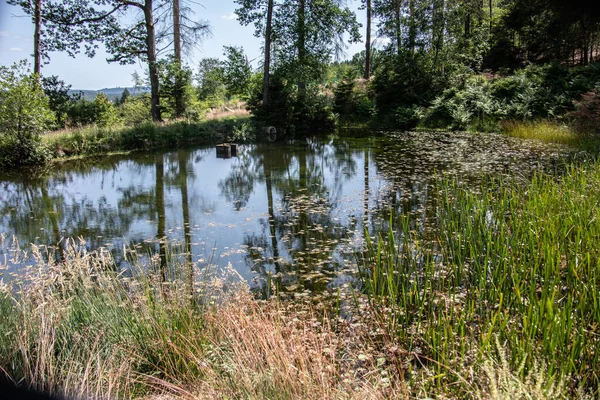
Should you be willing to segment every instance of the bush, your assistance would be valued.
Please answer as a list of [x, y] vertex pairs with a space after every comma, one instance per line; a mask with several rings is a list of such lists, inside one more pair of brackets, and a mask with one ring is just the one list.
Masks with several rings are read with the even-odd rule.
[[469, 128], [480, 130], [488, 130], [495, 120], [499, 118], [503, 113], [501, 105], [492, 94], [492, 88], [489, 80], [485, 77], [478, 75], [466, 79], [462, 88], [454, 88], [446, 89], [441, 96], [434, 99], [428, 113], [426, 123], [431, 126], [463, 130]]
[[135, 126], [150, 122], [151, 122], [150, 99], [149, 95], [144, 95], [140, 96], [127, 98], [120, 106], [118, 110], [123, 123], [127, 126]]
[[52, 126], [55, 120], [54, 116], [49, 106], [49, 101], [42, 88], [39, 76], [29, 72], [25, 63], [21, 62], [10, 67], [0, 67], [0, 165], [6, 166], [35, 164], [44, 160], [48, 154], [41, 142], [40, 135]]
[[94, 118], [93, 123], [101, 127], [106, 127], [114, 125], [118, 123], [119, 121], [118, 115], [114, 105], [104, 93], [99, 93], [96, 97], [92, 103], [92, 107]]
[[349, 67], [344, 74], [341, 81], [334, 90], [334, 105], [333, 109], [338, 115], [341, 120], [350, 122], [361, 121], [366, 121], [374, 115], [375, 111], [375, 105], [368, 95], [366, 82], [358, 80], [357, 72], [353, 69]]
[[600, 96], [597, 89], [593, 89], [593, 90], [582, 95], [580, 99], [574, 102], [575, 106], [575, 110], [569, 113], [569, 117], [573, 119], [573, 123], [577, 131], [584, 133], [592, 133], [596, 134], [600, 133]]
[[374, 78], [372, 82], [372, 86], [375, 93], [375, 97], [378, 115], [385, 116], [394, 112], [399, 106], [410, 107], [414, 104], [419, 105], [424, 105], [434, 98], [436, 93], [436, 87], [433, 76], [423, 55], [417, 54], [413, 56], [406, 54], [400, 55], [388, 56], [382, 64], [381, 70]]

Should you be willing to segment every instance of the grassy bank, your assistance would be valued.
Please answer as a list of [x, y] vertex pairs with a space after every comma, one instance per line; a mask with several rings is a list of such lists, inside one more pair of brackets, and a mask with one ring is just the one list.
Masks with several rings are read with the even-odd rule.
[[[32, 251], [38, 263], [21, 274], [19, 280], [0, 286], [0, 373], [19, 384], [75, 398], [148, 398], [158, 395], [174, 398], [278, 398], [282, 399], [367, 398], [385, 398], [402, 395], [403, 386], [387, 377], [392, 374], [372, 355], [373, 341], [366, 324], [341, 324], [313, 312], [308, 305], [255, 301], [244, 286], [228, 276], [218, 278], [187, 264], [174, 252], [169, 252], [167, 269], [161, 270], [159, 256], [144, 262], [137, 260], [133, 269], [118, 274], [107, 252], [84, 253], [82, 247], [70, 245], [61, 263], [43, 261], [48, 258], [41, 249], [34, 247]], [[168, 277], [169, 283], [162, 282], [163, 270]]]
[[537, 176], [526, 188], [506, 181], [491, 181], [481, 186], [478, 193], [472, 193], [451, 180], [440, 183], [436, 229], [427, 233], [412, 225], [408, 217], [403, 217], [404, 227], [399, 239], [392, 233], [369, 244], [364, 260], [363, 277], [373, 308], [400, 344], [414, 353], [416, 362], [429, 365], [426, 371], [436, 371], [428, 387], [430, 391], [444, 393], [454, 383], [459, 398], [461, 382], [449, 371], [464, 370], [465, 365], [476, 365], [496, 347], [496, 339], [512, 353], [510, 365], [522, 378], [532, 371], [540, 371], [547, 379], [540, 389], [554, 392], [559, 382], [563, 382], [572, 397], [580, 390], [596, 398], [600, 384], [600, 352], [600, 209], [598, 201], [600, 190], [600, 164], [596, 162], [570, 167], [562, 177]]
[[50, 159], [57, 159], [93, 155], [98, 155], [118, 152], [164, 148], [175, 148], [186, 145], [211, 144], [230, 139], [235, 140], [248, 140], [252, 130], [249, 115], [230, 118], [212, 119], [200, 122], [193, 122], [179, 121], [163, 123], [147, 123], [133, 127], [90, 127], [46, 133], [42, 138], [42, 143], [48, 150]]

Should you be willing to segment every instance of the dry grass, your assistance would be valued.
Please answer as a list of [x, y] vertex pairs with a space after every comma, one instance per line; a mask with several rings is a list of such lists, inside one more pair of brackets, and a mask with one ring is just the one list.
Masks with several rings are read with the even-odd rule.
[[406, 397], [405, 386], [391, 375], [394, 370], [385, 358], [376, 359], [371, 352], [366, 351], [372, 344], [368, 331], [363, 324], [340, 323], [334, 330], [328, 319], [317, 318], [310, 310], [282, 309], [280, 303], [259, 303], [251, 299], [248, 294], [242, 293], [235, 300], [220, 308], [207, 318], [211, 348], [210, 354], [211, 366], [206, 373], [201, 393], [210, 393], [210, 398], [276, 398], [299, 399], [377, 399]]
[[151, 260], [125, 275], [116, 273], [109, 254], [102, 251], [87, 253], [82, 246], [71, 244], [62, 263], [53, 262], [44, 249], [33, 247], [35, 264], [11, 283], [2, 285], [0, 294], [0, 369], [11, 379], [21, 384], [74, 398], [200, 398], [357, 399], [406, 398], [406, 389], [398, 374], [395, 358], [372, 351], [378, 345], [371, 334], [373, 326], [317, 316], [308, 305], [301, 306], [276, 302], [258, 302], [251, 297], [243, 285], [224, 292], [223, 279], [205, 279], [195, 284], [196, 301], [192, 304], [186, 282], [175, 279], [168, 283], [160, 283], [160, 274], [151, 272], [156, 267]]
[[248, 117], [250, 116], [250, 112], [245, 108], [245, 104], [241, 103], [235, 106], [231, 107], [221, 107], [217, 109], [212, 109], [207, 113], [206, 118], [208, 120], [216, 120], [229, 118]]

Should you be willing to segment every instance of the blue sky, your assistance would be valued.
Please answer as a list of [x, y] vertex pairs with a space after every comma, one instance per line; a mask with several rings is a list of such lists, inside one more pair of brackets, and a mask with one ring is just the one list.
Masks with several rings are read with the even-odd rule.
[[[204, 40], [195, 51], [193, 55], [187, 57], [186, 62], [195, 72], [197, 63], [201, 58], [208, 57], [222, 58], [222, 48], [226, 45], [243, 46], [250, 60], [254, 60], [252, 64], [257, 67], [261, 56], [260, 50], [261, 40], [254, 38], [254, 26], [243, 27], [237, 21], [234, 12], [236, 5], [233, 0], [195, 0], [191, 3], [196, 12], [196, 18], [209, 21], [212, 29], [212, 36]], [[103, 51], [98, 51], [95, 58], [91, 59], [81, 55], [74, 59], [63, 53], [52, 53], [50, 64], [43, 66], [42, 75], [57, 75], [75, 89], [99, 89], [107, 87], [123, 87], [132, 85], [131, 75], [135, 70], [141, 74], [145, 69], [145, 65], [139, 64], [124, 66], [106, 63], [107, 54]], [[32, 62], [33, 42], [32, 37], [34, 29], [30, 19], [17, 7], [7, 5], [6, 0], [0, 0], [0, 65], [10, 65], [19, 60], [26, 59]], [[360, 0], [347, 0], [348, 5], [356, 11], [359, 22], [364, 24], [365, 12], [358, 10]], [[347, 50], [348, 57], [363, 49], [364, 45], [360, 43], [351, 45]]]

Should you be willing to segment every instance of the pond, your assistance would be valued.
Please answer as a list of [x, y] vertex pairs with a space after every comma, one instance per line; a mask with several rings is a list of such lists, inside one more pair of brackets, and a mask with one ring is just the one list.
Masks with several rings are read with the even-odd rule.
[[[162, 254], [189, 249], [189, 257], [201, 267], [231, 265], [254, 291], [266, 293], [274, 281], [281, 291], [300, 293], [322, 292], [353, 280], [353, 256], [362, 245], [365, 230], [372, 234], [389, 227], [390, 215], [410, 214], [423, 226], [435, 218], [435, 178], [450, 175], [474, 187], [486, 174], [528, 178], [534, 171], [550, 168], [567, 154], [567, 148], [490, 134], [414, 132], [357, 134], [298, 140], [288, 143], [268, 143], [239, 146], [237, 158], [218, 158], [214, 147], [150, 153], [140, 153], [58, 163], [41, 172], [0, 175], [0, 232], [7, 234], [0, 251], [0, 258], [10, 259], [10, 248], [17, 241], [22, 248], [31, 243], [61, 249], [67, 237], [80, 238], [89, 249], [109, 248], [122, 269], [128, 265], [123, 255], [124, 246], [137, 248], [144, 254]], [[5, 274], [16, 274], [26, 261], [9, 262]]]

